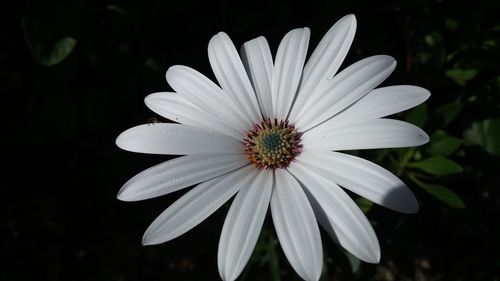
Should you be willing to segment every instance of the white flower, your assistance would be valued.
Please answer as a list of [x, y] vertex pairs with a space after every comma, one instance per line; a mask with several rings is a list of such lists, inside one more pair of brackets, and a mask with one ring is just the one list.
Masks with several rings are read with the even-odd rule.
[[429, 92], [421, 87], [402, 85], [374, 89], [390, 75], [397, 64], [392, 57], [383, 55], [366, 58], [336, 74], [351, 45], [356, 27], [356, 17], [349, 15], [341, 19], [329, 30], [304, 66], [310, 33], [308, 28], [295, 29], [287, 33], [279, 46], [274, 63], [266, 38], [260, 37], [245, 43], [241, 49], [241, 59], [229, 37], [221, 32], [211, 38], [208, 48], [209, 60], [220, 87], [198, 72], [185, 66], [171, 66], [165, 77], [176, 93], [154, 93], [145, 98], [145, 103], [150, 109], [162, 116], [179, 123], [160, 123], [140, 125], [123, 132], [116, 140], [118, 147], [129, 151], [154, 154], [186, 155], [145, 170], [128, 181], [119, 192], [118, 198], [125, 201], [141, 200], [163, 195], [198, 184], [163, 212], [149, 227], [143, 237], [144, 245], [163, 243], [180, 236], [204, 220], [235, 195], [223, 227], [218, 249], [218, 265], [222, 280], [234, 280], [239, 276], [250, 257], [257, 240], [269, 205], [277, 235], [285, 255], [296, 272], [305, 280], [319, 280], [322, 268], [322, 244], [317, 221], [342, 247], [365, 262], [376, 263], [380, 260], [380, 247], [375, 233], [366, 217], [340, 186], [383, 206], [404, 213], [417, 213], [418, 204], [413, 194], [403, 182], [384, 168], [363, 159], [336, 151], [346, 150], [417, 146], [428, 142], [428, 136], [418, 127], [398, 120], [381, 118], [418, 105], [429, 97]]

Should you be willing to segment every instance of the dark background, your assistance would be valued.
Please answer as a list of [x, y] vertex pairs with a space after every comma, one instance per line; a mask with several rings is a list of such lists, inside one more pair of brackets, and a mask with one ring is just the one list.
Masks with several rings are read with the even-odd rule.
[[[359, 154], [394, 171], [410, 186], [420, 201], [421, 209], [417, 215], [402, 215], [359, 199], [381, 242], [383, 260], [377, 265], [361, 263], [346, 254], [323, 233], [325, 256], [323, 280], [489, 280], [500, 280], [499, 228], [500, 218], [499, 164], [500, 148], [500, 3], [494, 0], [460, 1], [413, 0], [405, 1], [279, 1], [271, 3], [267, 1], [82, 1], [25, 1], [5, 0], [0, 6], [0, 107], [2, 160], [0, 195], [2, 202], [1, 223], [0, 280], [219, 280], [216, 262], [218, 241], [227, 206], [185, 235], [163, 245], [147, 247], [141, 245], [142, 234], [152, 220], [185, 191], [146, 201], [131, 203], [119, 202], [115, 196], [122, 184], [136, 173], [169, 158], [123, 152], [114, 145], [114, 140], [121, 131], [157, 116], [145, 107], [143, 100], [148, 93], [170, 90], [164, 78], [165, 69], [174, 64], [189, 65], [213, 79], [206, 52], [209, 38], [219, 31], [227, 32], [237, 46], [259, 35], [266, 35], [274, 53], [284, 33], [293, 28], [307, 26], [311, 28], [310, 52], [336, 20], [349, 13], [357, 15], [358, 31], [344, 67], [361, 58], [376, 54], [390, 54], [398, 60], [398, 68], [384, 85], [413, 84], [428, 88], [433, 94], [427, 104], [396, 117], [422, 126], [431, 137], [431, 143], [420, 148], [368, 151]], [[269, 217], [255, 252], [240, 280], [298, 280], [277, 244]]]

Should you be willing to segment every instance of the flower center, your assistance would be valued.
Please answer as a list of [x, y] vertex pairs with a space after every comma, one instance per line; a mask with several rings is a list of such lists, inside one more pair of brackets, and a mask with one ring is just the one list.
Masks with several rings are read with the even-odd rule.
[[254, 125], [254, 128], [248, 131], [245, 140], [245, 151], [249, 160], [259, 169], [263, 168], [267, 169], [286, 168], [295, 157], [300, 154], [302, 147], [300, 141], [301, 133], [297, 132], [294, 126], [288, 123], [288, 121], [279, 121], [275, 118], [273, 122], [268, 118], [263, 121]]

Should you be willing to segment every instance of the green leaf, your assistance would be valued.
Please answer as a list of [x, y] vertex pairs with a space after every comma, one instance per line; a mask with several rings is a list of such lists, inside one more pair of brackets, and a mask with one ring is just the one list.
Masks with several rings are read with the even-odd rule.
[[158, 71], [162, 69], [161, 65], [156, 61], [152, 58], [150, 57], [145, 60], [144, 65], [145, 67], [151, 70]]
[[464, 132], [464, 140], [466, 144], [471, 145], [476, 145], [480, 146], [488, 153], [496, 156], [500, 156], [500, 118], [491, 118], [478, 122], [474, 122], [471, 127]]
[[420, 187], [427, 192], [436, 198], [445, 203], [449, 206], [453, 208], [464, 208], [465, 205], [462, 199], [453, 191], [444, 186], [436, 184], [426, 183], [421, 181], [414, 175], [410, 174], [410, 179], [414, 182]]
[[127, 13], [124, 9], [116, 5], [108, 5], [104, 8], [107, 8], [105, 9], [111, 12], [114, 12], [119, 14], [126, 15]]
[[445, 26], [449, 29], [454, 31], [455, 30], [458, 28], [459, 24], [455, 19], [451, 18], [446, 18], [445, 22]]
[[440, 156], [434, 156], [417, 162], [409, 163], [408, 162], [407, 166], [413, 168], [418, 169], [433, 175], [438, 175], [440, 176], [452, 174], [459, 173], [463, 171], [462, 167], [453, 161], [447, 158]]
[[428, 112], [426, 104], [421, 104], [410, 111], [410, 112], [407, 116], [406, 120], [411, 123], [417, 126], [421, 127], [424, 125], [428, 118], [428, 116], [427, 112]]
[[443, 122], [442, 126], [446, 126], [452, 122], [458, 115], [463, 107], [462, 103], [457, 102], [454, 102], [443, 105], [434, 111], [443, 119]]
[[487, 39], [482, 42], [483, 46], [488, 47], [489, 47], [493, 48], [497, 46], [497, 41], [494, 39]]
[[467, 82], [477, 76], [478, 72], [476, 69], [464, 69], [456, 68], [454, 69], [450, 69], [446, 71], [446, 76], [453, 80], [455, 83], [461, 86], [465, 86]]
[[432, 47], [436, 46], [441, 45], [441, 44], [443, 40], [443, 36], [440, 32], [434, 31], [430, 32], [432, 33], [427, 34], [424, 38], [424, 40], [427, 44], [428, 45]]
[[25, 37], [28, 45], [31, 52], [38, 62], [46, 66], [53, 66], [63, 61], [74, 49], [77, 43], [75, 39], [69, 36], [64, 36], [60, 38], [54, 39], [53, 38], [52, 30], [48, 27], [44, 26], [38, 21], [34, 21], [24, 18], [22, 22]]
[[431, 135], [430, 142], [427, 146], [427, 150], [431, 155], [444, 156], [448, 156], [454, 153], [462, 144], [462, 140], [458, 138], [446, 134], [446, 132], [440, 130], [435, 132], [435, 133]]
[[363, 213], [367, 213], [371, 208], [373, 206], [373, 202], [372, 202], [367, 199], [362, 197], [358, 197], [355, 201], [358, 206], [363, 212]]
[[359, 259], [348, 252], [346, 251], [344, 251], [346, 257], [348, 261], [351, 268], [352, 273], [355, 273], [359, 271], [361, 265], [361, 261]]

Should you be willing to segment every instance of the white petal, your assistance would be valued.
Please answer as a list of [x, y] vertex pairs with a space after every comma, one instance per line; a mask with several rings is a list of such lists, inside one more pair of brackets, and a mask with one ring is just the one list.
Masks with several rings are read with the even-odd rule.
[[280, 44], [277, 53], [274, 68], [272, 84], [273, 110], [275, 115], [270, 117], [278, 118], [280, 121], [286, 118], [296, 94], [300, 80], [305, 59], [307, 53], [310, 31], [308, 28], [301, 28], [292, 30], [285, 35]]
[[350, 105], [373, 89], [386, 79], [392, 72], [396, 66], [396, 62], [392, 57], [383, 55], [369, 57], [352, 65], [345, 69], [328, 82], [325, 89], [319, 89], [313, 92], [304, 107], [301, 114], [297, 117], [296, 124], [303, 132], [321, 123], [330, 118]]
[[304, 68], [303, 73], [302, 82], [295, 104], [297, 105], [292, 108], [290, 115], [290, 119], [295, 120], [297, 114], [300, 110], [305, 102], [313, 91], [319, 87], [321, 87], [331, 79], [337, 72], [348, 52], [354, 37], [356, 29], [356, 19], [354, 15], [350, 14], [337, 21], [324, 36], [312, 54]]
[[228, 97], [232, 99], [235, 105], [241, 110], [246, 113], [251, 122], [255, 124], [260, 121], [262, 118], [256, 96], [254, 92], [241, 60], [230, 38], [224, 32], [220, 32], [211, 38], [208, 48], [209, 60], [213, 71], [220, 85]]
[[228, 94], [223, 92], [222, 89], [202, 74], [191, 68], [180, 65], [176, 65], [169, 68], [166, 74], [167, 81], [174, 90], [207, 114], [215, 116], [221, 121], [226, 123], [235, 129], [244, 131], [250, 124], [252, 124], [250, 120], [245, 118], [245, 115], [235, 108]]
[[335, 240], [348, 251], [362, 260], [373, 263], [378, 263], [380, 259], [380, 248], [378, 240], [374, 231], [367, 219], [356, 204], [352, 200], [339, 186], [332, 182], [326, 180], [312, 170], [307, 168], [307, 164], [297, 161], [290, 165], [289, 170], [303, 185], [306, 189], [313, 206], [316, 206], [315, 213], [318, 216], [325, 216], [326, 220], [324, 219], [318, 220], [329, 233], [331, 237]]
[[392, 119], [385, 119], [380, 119], [366, 120], [358, 123], [350, 124], [319, 133], [311, 132], [306, 132], [303, 136], [303, 142], [307, 149], [346, 150], [363, 149], [386, 148], [409, 147], [422, 145], [428, 142], [429, 138], [425, 132], [416, 126], [406, 122]]
[[282, 248], [289, 262], [301, 278], [310, 281], [319, 279], [322, 267], [322, 248], [321, 239], [318, 226], [311, 206], [304, 192], [295, 178], [286, 171], [278, 168], [275, 172], [275, 184], [271, 200], [271, 207], [273, 222]]
[[118, 195], [118, 199], [125, 201], [134, 201], [147, 199], [164, 195], [181, 189], [213, 178], [241, 167], [248, 163], [243, 155], [235, 154], [194, 154], [173, 159], [147, 169], [130, 179], [121, 189]]
[[273, 70], [273, 60], [269, 45], [265, 37], [261, 36], [245, 43], [242, 47], [240, 53], [246, 70], [250, 78], [256, 94], [262, 114], [266, 117], [272, 117], [271, 85]]
[[176, 122], [186, 125], [211, 129], [235, 138], [236, 139], [242, 139], [243, 134], [237, 130], [227, 125], [227, 123], [221, 121], [212, 115], [208, 114], [190, 102], [181, 94], [175, 93], [160, 92], [148, 95], [145, 99], [145, 103], [151, 110], [160, 115], [175, 122]]
[[219, 244], [218, 255], [218, 265], [220, 274], [223, 280], [228, 281], [235, 280], [241, 273], [248, 261], [252, 253], [257, 241], [265, 218], [272, 192], [273, 176], [271, 171], [262, 170], [258, 172], [258, 175], [252, 183], [239, 191], [231, 206], [226, 218], [222, 231]]
[[328, 130], [335, 127], [343, 126], [347, 124], [354, 123], [370, 119], [374, 119], [394, 114], [416, 106], [422, 103], [429, 98], [430, 94], [428, 90], [420, 87], [408, 85], [398, 85], [379, 88], [375, 89], [353, 104], [345, 110], [327, 121], [310, 130], [311, 132], [316, 131], [320, 132]]
[[200, 184], [188, 192], [174, 203], [155, 219], [146, 231], [143, 237], [143, 245], [150, 245], [162, 243], [178, 237], [193, 228], [204, 220], [219, 208], [239, 190], [255, 177], [256, 171], [254, 167], [247, 166], [227, 175], [223, 175], [208, 181]]
[[375, 203], [402, 213], [414, 213], [418, 211], [418, 203], [415, 197], [408, 187], [397, 177], [385, 169], [371, 162], [361, 158], [342, 153], [318, 151], [305, 151], [297, 158], [302, 162], [307, 164], [315, 173], [357, 194], [366, 198]]
[[240, 153], [243, 151], [241, 142], [238, 141], [231, 137], [212, 131], [206, 129], [170, 123], [156, 123], [152, 124], [146, 124], [137, 126], [129, 129], [120, 134], [116, 140], [117, 146], [127, 151], [154, 154], [162, 154], [181, 155], [203, 153]]

